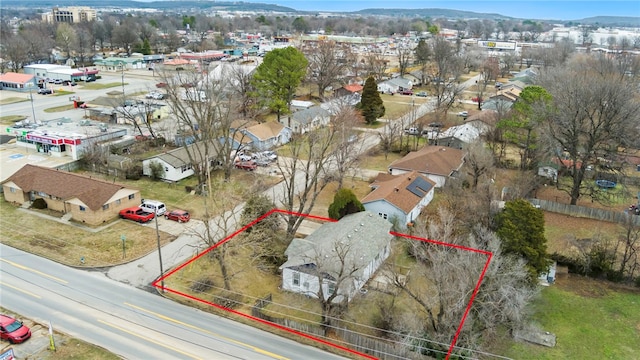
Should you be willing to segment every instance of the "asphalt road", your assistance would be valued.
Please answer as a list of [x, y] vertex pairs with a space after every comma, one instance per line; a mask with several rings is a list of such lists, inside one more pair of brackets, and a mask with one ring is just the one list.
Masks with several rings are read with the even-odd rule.
[[54, 328], [70, 335], [105, 348], [125, 358], [132, 359], [341, 359], [341, 357], [244, 325], [179, 304], [159, 296], [105, 278], [103, 274], [77, 270], [0, 244], [0, 282], [2, 306], [43, 323], [51, 322]]

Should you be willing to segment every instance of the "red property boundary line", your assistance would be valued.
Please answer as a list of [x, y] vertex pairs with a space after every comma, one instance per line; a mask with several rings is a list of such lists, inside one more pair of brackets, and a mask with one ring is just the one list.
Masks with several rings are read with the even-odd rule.
[[[326, 222], [335, 222], [338, 220], [313, 215], [287, 211], [279, 209], [273, 209], [233, 233], [193, 258], [165, 274], [152, 283], [152, 286], [160, 289], [228, 312], [238, 316], [282, 330], [355, 355], [368, 359], [376, 360], [377, 358], [305, 333], [240, 312], [196, 297], [165, 286], [159, 285], [172, 275], [211, 251], [215, 249], [269, 216], [275, 213], [298, 216], [319, 220]], [[459, 324], [445, 359], [448, 360], [454, 348], [474, 300], [478, 292], [493, 255], [493, 253], [487, 251], [444, 242], [414, 236], [391, 231], [391, 235], [458, 249], [486, 255], [487, 259], [466, 308], [463, 316]]]

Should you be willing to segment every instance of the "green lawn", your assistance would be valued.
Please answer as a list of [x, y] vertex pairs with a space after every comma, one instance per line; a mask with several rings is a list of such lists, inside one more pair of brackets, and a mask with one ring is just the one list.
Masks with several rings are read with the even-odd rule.
[[562, 280], [556, 285], [543, 289], [541, 297], [535, 304], [536, 313], [534, 317], [544, 331], [555, 333], [557, 337], [557, 346], [550, 348], [524, 343], [516, 343], [502, 355], [518, 359], [597, 359], [640, 359], [640, 291], [615, 290], [608, 283], [572, 276], [567, 279]]
[[7, 116], [0, 116], [0, 124], [7, 125], [12, 125], [17, 122], [26, 119], [26, 116], [22, 115], [9, 115]]
[[[110, 88], [117, 87], [122, 87], [124, 83], [120, 82], [104, 83], [96, 82], [93, 82], [89, 83], [84, 83], [83, 86], [84, 89], [95, 90]], [[125, 81], [124, 85], [128, 85], [127, 81], [126, 83]]]

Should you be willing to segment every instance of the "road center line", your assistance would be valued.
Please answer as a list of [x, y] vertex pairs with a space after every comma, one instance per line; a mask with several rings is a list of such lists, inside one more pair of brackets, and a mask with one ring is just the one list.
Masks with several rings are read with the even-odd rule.
[[68, 282], [59, 278], [53, 276], [42, 272], [11, 261], [1, 258], [0, 257], [0, 261], [7, 263], [21, 269], [29, 271], [42, 276], [45, 277], [49, 278], [64, 284], [68, 284]]
[[11, 288], [15, 290], [23, 293], [29, 295], [38, 299], [41, 299], [41, 296], [38, 295], [33, 293], [8, 284], [1, 281], [0, 280], [0, 285], [5, 286]]
[[175, 348], [162, 343], [154, 339], [148, 338], [136, 333], [121, 327], [107, 322], [102, 320], [98, 319], [98, 322], [116, 329], [128, 334], [132, 335], [152, 343], [181, 354], [197, 360], [202, 360], [194, 355], [187, 353]]
[[291, 360], [287, 358], [270, 352], [254, 346], [232, 339], [210, 331], [169, 317], [125, 302], [124, 304], [135, 309], [155, 316], [164, 320], [166, 320], [204, 333], [212, 335], [219, 338], [247, 348], [251, 349], [256, 352], [271, 357], [275, 359], [284, 360]]

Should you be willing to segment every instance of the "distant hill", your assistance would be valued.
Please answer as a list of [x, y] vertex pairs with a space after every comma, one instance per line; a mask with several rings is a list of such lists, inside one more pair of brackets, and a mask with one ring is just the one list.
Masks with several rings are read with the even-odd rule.
[[[97, 8], [136, 8], [180, 11], [199, 10], [248, 11], [278, 12], [308, 14], [313, 14], [319, 11], [299, 11], [293, 8], [273, 4], [238, 1], [177, 0], [144, 2], [129, 0], [112, 0], [107, 2], [101, 0], [1, 0], [3, 9], [20, 8], [43, 9], [50, 9], [54, 7], [79, 6], [87, 6]], [[477, 19], [485, 19], [498, 20], [503, 19], [524, 20], [495, 13], [481, 13], [469, 11], [435, 8], [413, 9], [403, 9], [395, 8], [389, 9], [372, 8], [351, 12], [343, 12], [347, 14], [354, 14], [364, 16], [380, 16], [422, 18]], [[582, 19], [560, 20], [545, 19], [545, 22], [581, 24], [596, 24], [604, 26], [615, 26], [640, 27], [640, 17], [608, 16], [598, 16]]]

